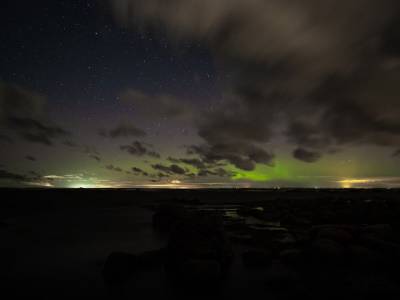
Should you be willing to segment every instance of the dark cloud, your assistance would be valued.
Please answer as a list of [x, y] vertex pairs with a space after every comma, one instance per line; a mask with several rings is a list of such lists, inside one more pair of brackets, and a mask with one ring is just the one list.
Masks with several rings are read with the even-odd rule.
[[400, 149], [398, 150], [397, 150], [393, 153], [393, 157], [399, 157], [400, 155]]
[[5, 142], [11, 144], [15, 141], [10, 137], [8, 135], [0, 134], [0, 142]]
[[117, 138], [126, 137], [124, 138], [131, 137], [142, 137], [146, 136], [146, 133], [141, 129], [129, 124], [121, 124], [115, 128], [108, 131], [103, 129], [99, 130], [99, 134], [104, 137]]
[[43, 108], [46, 101], [44, 96], [16, 85], [8, 84], [0, 82], [0, 121], [3, 125], [3, 128], [7, 130], [12, 131], [27, 141], [34, 143], [37, 143], [49, 146], [53, 146], [54, 140], [71, 135], [69, 131], [53, 124], [47, 120], [43, 118]]
[[197, 158], [182, 158], [178, 159], [178, 158], [169, 157], [168, 160], [173, 163], [184, 163], [188, 165], [192, 166], [198, 169], [202, 169], [207, 167], [207, 164], [205, 163], [201, 160]]
[[185, 169], [175, 164], [169, 165], [171, 166], [167, 166], [160, 164], [155, 164], [151, 166], [153, 167], [152, 168], [159, 171], [164, 172], [168, 174], [172, 174], [183, 175], [186, 173]]
[[211, 176], [226, 177], [231, 177], [235, 174], [222, 168], [218, 168], [213, 170], [209, 169], [201, 169], [198, 173], [197, 175], [201, 177]]
[[82, 148], [82, 152], [88, 155], [99, 155], [99, 153], [96, 147], [94, 146], [84, 145]]
[[308, 163], [312, 163], [317, 161], [321, 158], [321, 154], [317, 152], [310, 151], [302, 148], [298, 148], [293, 151], [293, 156], [297, 159]]
[[14, 173], [9, 172], [5, 170], [0, 170], [0, 180], [9, 180], [19, 182], [27, 181], [28, 179], [26, 176]]
[[[252, 170], [257, 162], [270, 164], [267, 143], [284, 139], [295, 146], [310, 152], [323, 154], [357, 145], [374, 145], [399, 148], [400, 140], [400, 109], [398, 81], [400, 74], [400, 45], [398, 37], [400, 33], [400, 2], [393, 0], [349, 0], [345, 1], [329, 0], [323, 2], [316, 0], [306, 0], [297, 3], [289, 0], [237, 0], [203, 0], [200, 6], [196, 0], [170, 1], [166, 6], [163, 0], [117, 0], [111, 2], [118, 20], [127, 26], [160, 26], [177, 39], [198, 40], [208, 45], [221, 68], [231, 79], [226, 82], [222, 104], [213, 113], [202, 116], [198, 123], [198, 133], [205, 143], [201, 152], [202, 159], [215, 161], [221, 159], [228, 161], [241, 169]], [[262, 159], [252, 159], [252, 153], [255, 148]]]
[[8, 129], [9, 128], [16, 131], [21, 137], [30, 142], [43, 144], [48, 146], [52, 146], [55, 139], [63, 138], [72, 134], [70, 132], [60, 127], [53, 125], [45, 124], [41, 121], [29, 118], [23, 118], [11, 117], [7, 119], [7, 120]]
[[21, 118], [37, 118], [41, 116], [45, 102], [46, 100], [44, 96], [22, 87], [17, 85], [0, 82], [0, 120], [5, 121], [10, 117]]
[[249, 143], [233, 142], [224, 144], [220, 143], [210, 143], [210, 145], [198, 146], [193, 146], [188, 149], [188, 153], [196, 154], [200, 156], [201, 160], [209, 164], [216, 164], [221, 161], [226, 161], [243, 170], [253, 170], [258, 162], [259, 163], [272, 166], [273, 164], [274, 155], [269, 153], [260, 147]]
[[157, 177], [161, 179], [163, 178], [167, 178], [170, 176], [167, 174], [165, 174], [161, 172], [160, 171], [157, 175]]
[[89, 158], [91, 158], [98, 162], [101, 162], [101, 157], [97, 155], [89, 155]]
[[[209, 176], [228, 177], [233, 176], [233, 173], [222, 168], [219, 166], [224, 166], [224, 164], [220, 162], [205, 158], [201, 159], [197, 158], [181, 158], [179, 159], [177, 158], [170, 157], [167, 159], [173, 163], [183, 163], [191, 166], [198, 169], [197, 175], [201, 177]], [[190, 147], [187, 151], [191, 154], [200, 154], [196, 151], [197, 147]], [[194, 174], [187, 174], [185, 175], [193, 179], [196, 175]], [[202, 159], [207, 159], [207, 162]], [[195, 151], [192, 150], [195, 149]]]
[[25, 158], [30, 161], [36, 161], [37, 159], [33, 156], [29, 155], [28, 154]]
[[140, 168], [136, 167], [132, 167], [132, 171], [136, 174], [139, 174], [144, 176], [147, 177], [150, 175], [145, 171]]
[[30, 171], [28, 175], [30, 176], [33, 181], [39, 181], [43, 178], [42, 175], [41, 175], [35, 171]]
[[147, 148], [147, 145], [144, 144], [138, 141], [134, 141], [129, 145], [121, 145], [120, 148], [122, 151], [126, 151], [130, 154], [136, 156], [145, 156], [145, 155], [156, 158], [160, 158], [160, 154], [154, 151]]
[[111, 171], [122, 172], [123, 170], [119, 167], [113, 166], [115, 165], [109, 164], [111, 165], [106, 165], [105, 168]]

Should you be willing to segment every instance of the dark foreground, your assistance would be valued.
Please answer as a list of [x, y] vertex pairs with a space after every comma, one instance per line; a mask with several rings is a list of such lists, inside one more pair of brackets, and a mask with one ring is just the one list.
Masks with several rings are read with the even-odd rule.
[[1, 190], [0, 211], [0, 284], [2, 299], [18, 297], [48, 299], [94, 298], [101, 299], [142, 299], [156, 296], [160, 299], [193, 298], [241, 298], [256, 294], [264, 299], [296, 299], [303, 297], [310, 299], [400, 299], [400, 193], [396, 190], [228, 190], [175, 191], [99, 190]]

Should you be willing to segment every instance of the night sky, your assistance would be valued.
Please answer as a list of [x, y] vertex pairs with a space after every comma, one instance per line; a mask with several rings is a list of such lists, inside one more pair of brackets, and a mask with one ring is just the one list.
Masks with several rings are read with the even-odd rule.
[[131, 0], [75, 1], [71, 0], [13, 1], [1, 1], [0, 57], [0, 186], [8, 187], [129, 188], [140, 187], [205, 188], [216, 187], [400, 187], [400, 2], [393, 0], [307, 0], [303, 1], [277, 0]]

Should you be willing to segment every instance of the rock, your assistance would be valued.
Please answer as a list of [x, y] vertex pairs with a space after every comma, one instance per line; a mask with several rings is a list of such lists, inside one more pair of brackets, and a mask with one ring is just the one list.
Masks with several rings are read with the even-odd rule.
[[268, 252], [264, 251], [250, 250], [246, 251], [242, 254], [242, 258], [243, 264], [246, 268], [265, 268], [271, 265], [272, 259], [272, 254]]
[[376, 237], [374, 235], [366, 234], [367, 235], [362, 235], [359, 240], [361, 244], [362, 244], [368, 248], [377, 251], [381, 253], [385, 256], [386, 259], [396, 259], [396, 261], [400, 262], [400, 245], [396, 243], [388, 241], [383, 240]]
[[281, 224], [284, 226], [309, 226], [311, 225], [311, 221], [305, 218], [300, 217], [292, 214], [286, 214], [285, 216], [281, 218]]
[[164, 254], [162, 249], [160, 250], [150, 251], [141, 253], [137, 255], [121, 252], [114, 252], [109, 255], [104, 265], [102, 274], [104, 279], [105, 283], [109, 285], [120, 284], [125, 282], [135, 275], [136, 272], [163, 265], [164, 259]]
[[[167, 275], [179, 284], [189, 278], [196, 278], [195, 274], [188, 277], [188, 272], [192, 269], [195, 273], [197, 269], [202, 269], [198, 265], [199, 261], [205, 262], [205, 270], [215, 269], [215, 263], [219, 264], [220, 273], [220, 280], [227, 275], [233, 258], [233, 253], [231, 244], [224, 231], [222, 223], [219, 219], [212, 216], [202, 215], [193, 215], [191, 219], [186, 219], [179, 223], [171, 233], [166, 250], [166, 259], [165, 264]], [[210, 267], [212, 263], [214, 267]]]
[[330, 239], [334, 241], [338, 242], [342, 244], [347, 244], [351, 242], [354, 239], [351, 233], [350, 233], [346, 230], [342, 228], [332, 227], [326, 227], [320, 229], [317, 234], [317, 239]]
[[235, 243], [246, 245], [250, 245], [253, 244], [253, 239], [251, 235], [247, 234], [230, 234], [229, 236], [230, 242], [231, 240], [234, 244]]
[[296, 239], [293, 234], [289, 233], [286, 233], [283, 238], [279, 239], [278, 241], [281, 247], [284, 248], [290, 247], [296, 243]]

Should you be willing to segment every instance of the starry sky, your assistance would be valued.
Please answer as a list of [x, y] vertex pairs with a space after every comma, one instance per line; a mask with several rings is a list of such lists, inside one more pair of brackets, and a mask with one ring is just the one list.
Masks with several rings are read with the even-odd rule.
[[213, 188], [238, 187], [245, 188], [298, 187], [400, 187], [400, 2], [392, 0], [306, 0], [298, 3], [288, 0], [97, 0], [77, 0], [6, 1], [1, 2], [0, 58], [0, 187], [132, 188]]

